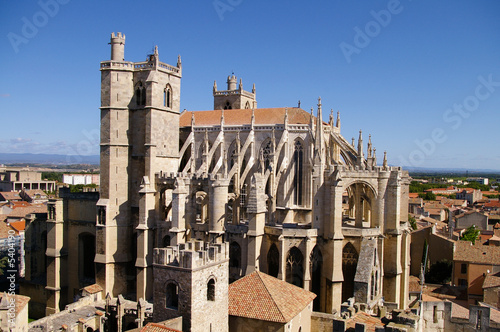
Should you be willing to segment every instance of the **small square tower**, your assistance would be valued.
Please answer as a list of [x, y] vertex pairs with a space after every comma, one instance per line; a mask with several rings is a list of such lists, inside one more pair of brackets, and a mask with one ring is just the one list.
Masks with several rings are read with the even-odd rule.
[[255, 84], [253, 85], [252, 92], [247, 91], [243, 90], [243, 86], [241, 78], [238, 87], [237, 84], [237, 79], [234, 74], [227, 77], [227, 90], [223, 90], [221, 91], [217, 90], [217, 85], [215, 81], [214, 82], [213, 90], [214, 102], [214, 110], [223, 109], [253, 109], [257, 108]]
[[210, 244], [199, 241], [193, 241], [171, 247], [154, 249], [153, 263], [154, 269], [154, 321], [160, 321], [180, 316], [183, 316], [183, 331], [200, 332], [212, 331], [217, 332], [228, 332], [228, 285], [229, 263], [229, 243]]

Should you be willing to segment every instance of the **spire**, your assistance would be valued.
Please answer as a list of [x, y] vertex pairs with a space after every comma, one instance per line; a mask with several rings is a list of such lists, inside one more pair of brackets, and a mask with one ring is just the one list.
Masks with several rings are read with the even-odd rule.
[[319, 97], [317, 106], [318, 106], [316, 122], [315, 146], [315, 153], [320, 162], [323, 160], [323, 156], [322, 156], [324, 140], [323, 136], [324, 134], [323, 130], [322, 111], [321, 97]]
[[374, 147], [373, 152], [373, 166], [377, 166], [376, 150]]
[[158, 56], [158, 47], [156, 44], [154, 50], [154, 55]]
[[298, 108], [302, 107], [301, 106], [301, 102], [302, 101], [298, 100]]
[[256, 92], [255, 83], [253, 83], [252, 93], [255, 94]]
[[284, 124], [285, 128], [289, 127], [288, 126], [288, 110], [289, 109], [285, 108]]
[[224, 125], [224, 109], [221, 109], [221, 131]]
[[272, 149], [273, 154], [275, 151], [276, 144], [275, 133], [275, 129], [273, 125], [272, 132], [271, 143]]
[[362, 132], [360, 129], [359, 133], [358, 144], [358, 150], [359, 166], [361, 166], [364, 160], [363, 149], [363, 145]]
[[217, 90], [217, 85], [215, 80], [214, 79], [213, 91], [216, 92]]
[[255, 124], [255, 110], [256, 109], [252, 108], [251, 124], [252, 129], [254, 128]]
[[388, 152], [384, 151], [383, 166], [385, 168], [387, 168], [388, 164], [387, 163], [387, 153]]
[[310, 124], [311, 130], [314, 130], [314, 118], [313, 111], [314, 113], [313, 107], [311, 107], [310, 112]]
[[352, 141], [351, 144], [353, 148], [355, 145], [355, 139], [356, 138], [352, 137]]
[[194, 127], [195, 123], [195, 116], [193, 111], [191, 119], [191, 127]]
[[177, 63], [177, 67], [180, 68], [182, 67], [181, 57], [182, 56], [178, 55]]
[[242, 86], [242, 78], [240, 78], [239, 85], [239, 89], [242, 90], [243, 89]]
[[341, 125], [340, 116], [340, 112], [338, 111], [337, 111], [337, 118], [336, 127], [339, 128], [340, 131]]
[[333, 113], [333, 109], [331, 109], [329, 117], [329, 124], [332, 128], [334, 126]]
[[367, 149], [367, 158], [371, 158], [372, 156], [372, 148], [371, 135], [370, 133], [369, 138]]

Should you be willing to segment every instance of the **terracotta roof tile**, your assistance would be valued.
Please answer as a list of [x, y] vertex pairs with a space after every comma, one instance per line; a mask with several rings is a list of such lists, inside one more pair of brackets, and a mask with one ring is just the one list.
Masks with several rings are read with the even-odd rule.
[[27, 215], [33, 213], [47, 213], [47, 206], [45, 205], [29, 205], [31, 206], [19, 207], [15, 208], [11, 213], [9, 213], [8, 217], [16, 218], [23, 218]]
[[[180, 127], [187, 127], [191, 126], [191, 118], [194, 113], [195, 125], [197, 126], [220, 125], [222, 110], [211, 110], [209, 111], [186, 111], [181, 113], [179, 123]], [[260, 109], [255, 109], [255, 124], [261, 125], [264, 124], [284, 124], [285, 108], [262, 108]], [[230, 110], [224, 110], [224, 121], [225, 125], [242, 125], [251, 123], [252, 111], [251, 109], [234, 109]], [[310, 113], [295, 107], [288, 108], [288, 120], [290, 124], [310, 124]]]
[[382, 327], [386, 325], [381, 321], [381, 319], [380, 318], [372, 316], [364, 312], [358, 312], [358, 313], [346, 320], [346, 330], [354, 330], [355, 328], [356, 323], [363, 323], [365, 326], [365, 331], [367, 331], [374, 332], [376, 327]]
[[178, 330], [169, 328], [163, 325], [156, 323], [149, 323], [141, 329], [140, 332], [183, 332]]
[[7, 201], [16, 200], [22, 200], [18, 192], [0, 192], [0, 199], [2, 199], [2, 196], [4, 200], [9, 200]]
[[457, 241], [455, 244], [455, 248], [453, 256], [454, 261], [461, 261], [473, 263], [484, 264], [500, 265], [500, 247], [496, 246], [490, 246], [479, 244], [474, 245], [468, 241]]
[[229, 285], [229, 315], [282, 323], [287, 323], [304, 309], [308, 305], [312, 302], [316, 295], [308, 291], [258, 271], [256, 271], [240, 279]]
[[102, 287], [97, 284], [94, 284], [87, 286], [82, 289], [84, 290], [90, 294], [94, 294], [103, 291]]
[[25, 220], [20, 220], [22, 221], [9, 222], [10, 226], [18, 232], [26, 230], [25, 229]]
[[500, 273], [495, 273], [497, 274], [490, 274], [485, 277], [483, 284], [483, 289], [485, 288], [500, 287]]
[[13, 229], [8, 224], [4, 222], [0, 222], [0, 239], [4, 239], [8, 238], [9, 232], [9, 231]]

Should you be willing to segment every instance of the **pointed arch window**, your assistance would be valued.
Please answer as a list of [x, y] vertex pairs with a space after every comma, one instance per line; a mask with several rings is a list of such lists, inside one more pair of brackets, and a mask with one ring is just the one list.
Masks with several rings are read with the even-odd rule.
[[273, 243], [270, 248], [267, 255], [268, 267], [268, 274], [274, 277], [278, 277], [279, 269], [279, 252], [277, 248], [276, 244]]
[[290, 283], [299, 287], [303, 287], [304, 270], [303, 265], [303, 256], [300, 250], [296, 247], [292, 247], [289, 252], [287, 256], [286, 265], [286, 282]]
[[146, 105], [146, 90], [142, 83], [143, 82], [139, 82], [136, 88], [135, 93], [136, 105], [138, 106], [142, 106]]
[[302, 143], [298, 139], [294, 144], [294, 152], [293, 156], [294, 168], [293, 180], [294, 196], [294, 205], [303, 205], [303, 165], [304, 151]]
[[164, 90], [163, 99], [163, 106], [169, 108], [173, 107], [172, 106], [172, 89], [170, 85], [168, 83]]

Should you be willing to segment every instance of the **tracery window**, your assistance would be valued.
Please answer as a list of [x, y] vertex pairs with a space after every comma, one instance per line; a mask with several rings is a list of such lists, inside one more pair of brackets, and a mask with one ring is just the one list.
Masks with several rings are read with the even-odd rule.
[[303, 160], [304, 150], [301, 143], [298, 139], [294, 145], [294, 152], [293, 156], [294, 166], [293, 182], [294, 194], [294, 205], [303, 205]]
[[303, 287], [303, 256], [301, 252], [297, 247], [292, 247], [287, 255], [286, 266], [286, 282], [290, 283], [299, 287]]

